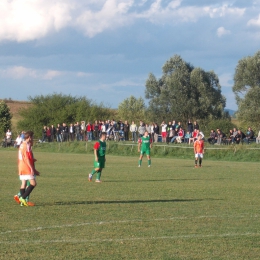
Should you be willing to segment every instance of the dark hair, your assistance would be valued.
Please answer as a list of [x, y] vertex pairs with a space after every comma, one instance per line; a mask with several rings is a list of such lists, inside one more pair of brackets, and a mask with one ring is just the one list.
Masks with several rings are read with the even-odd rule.
[[24, 135], [26, 140], [27, 139], [30, 137], [33, 137], [34, 134], [33, 131], [28, 131], [24, 133], [26, 134]]

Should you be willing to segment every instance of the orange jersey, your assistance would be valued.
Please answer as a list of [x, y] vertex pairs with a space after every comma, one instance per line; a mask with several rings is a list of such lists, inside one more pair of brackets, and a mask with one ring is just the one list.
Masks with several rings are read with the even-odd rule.
[[20, 146], [19, 148], [18, 155], [18, 171], [19, 175], [26, 175], [33, 174], [32, 168], [33, 168], [34, 163], [33, 156], [30, 144], [24, 141]]
[[202, 140], [196, 140], [194, 143], [194, 152], [197, 153], [203, 153], [204, 147], [204, 141]]

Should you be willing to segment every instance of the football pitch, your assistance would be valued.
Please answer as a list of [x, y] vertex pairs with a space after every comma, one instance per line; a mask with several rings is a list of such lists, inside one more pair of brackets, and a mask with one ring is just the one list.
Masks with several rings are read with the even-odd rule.
[[36, 207], [20, 207], [12, 198], [19, 191], [20, 183], [17, 173], [17, 151], [4, 149], [0, 151], [1, 161], [0, 175], [1, 185], [1, 196], [0, 259], [168, 259], [260, 259], [260, 184], [259, 163], [246, 163], [210, 161], [205, 157], [202, 168], [195, 169], [193, 157], [187, 160], [152, 158], [152, 168], [147, 168], [147, 158], [143, 159], [142, 168], [137, 168], [138, 157], [107, 156], [106, 166], [102, 175], [102, 183], [88, 182], [87, 177], [93, 166], [93, 155], [36, 152], [35, 156], [38, 160], [35, 167], [42, 173], [37, 179], [38, 185], [32, 193], [31, 201], [35, 203]]

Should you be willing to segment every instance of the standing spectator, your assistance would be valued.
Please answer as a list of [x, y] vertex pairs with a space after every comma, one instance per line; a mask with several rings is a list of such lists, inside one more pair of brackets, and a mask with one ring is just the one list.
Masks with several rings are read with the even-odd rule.
[[85, 121], [81, 121], [80, 138], [81, 141], [85, 140], [85, 134], [86, 128]]
[[154, 142], [154, 123], [149, 124], [151, 125], [151, 134], [152, 142]]
[[140, 121], [140, 124], [138, 128], [139, 138], [141, 138], [144, 134], [146, 127], [145, 129], [145, 125], [143, 121]]
[[48, 142], [51, 142], [51, 131], [50, 127], [47, 127], [46, 134]]
[[256, 144], [259, 144], [260, 142], [260, 131], [259, 129], [258, 136], [256, 138]]
[[92, 133], [93, 129], [91, 124], [92, 123], [88, 122], [86, 128], [87, 133], [87, 137], [88, 141], [92, 141]]
[[94, 122], [93, 129], [94, 140], [98, 140], [99, 137], [100, 125], [99, 125], [97, 120]]
[[73, 124], [70, 124], [69, 129], [69, 139], [70, 141], [74, 141], [75, 129]]
[[42, 132], [42, 140], [40, 141], [45, 142], [47, 139], [47, 128], [48, 127], [44, 126]]
[[22, 143], [23, 140], [22, 139], [20, 134], [19, 133], [15, 141], [14, 146], [15, 148], [19, 148], [21, 143]]
[[167, 131], [166, 136], [166, 143], [168, 144], [173, 136], [172, 130], [173, 130], [172, 126], [172, 122], [170, 120], [169, 123], [168, 123], [166, 131]]
[[54, 142], [56, 133], [56, 129], [53, 124], [52, 126], [51, 124], [51, 129], [50, 127], [51, 133], [51, 142]]
[[9, 147], [11, 146], [12, 142], [12, 133], [9, 128], [6, 133], [6, 146]]
[[146, 131], [147, 131], [150, 138], [151, 138], [151, 125], [147, 124], [146, 123], [145, 129], [146, 127]]
[[81, 128], [79, 124], [79, 122], [76, 122], [75, 126], [74, 127], [75, 133], [75, 137], [77, 141], [80, 141], [80, 132]]
[[61, 124], [57, 124], [56, 131], [56, 138], [57, 142], [62, 142], [62, 137], [61, 132], [62, 134], [62, 129], [60, 125]]
[[69, 137], [68, 139], [69, 132], [69, 129], [66, 123], [63, 123], [62, 136], [63, 134], [63, 141], [68, 141]]
[[187, 125], [187, 132], [188, 130], [190, 134], [191, 133], [193, 132], [193, 124], [189, 118]]
[[154, 123], [154, 142], [157, 143], [158, 141], [159, 131], [159, 127], [157, 123]]
[[162, 142], [166, 142], [167, 132], [167, 125], [164, 120], [161, 124], [162, 130], [161, 129], [162, 138]]
[[199, 124], [195, 121], [194, 120], [193, 128], [194, 129], [192, 130], [199, 129]]
[[25, 139], [25, 133], [26, 132], [22, 131], [21, 134], [22, 141], [26, 140]]
[[129, 139], [129, 125], [128, 121], [125, 121], [124, 126], [124, 137], [125, 141], [128, 141]]
[[137, 141], [137, 126], [133, 120], [132, 123], [130, 127], [130, 131], [132, 134], [132, 141], [135, 142]]

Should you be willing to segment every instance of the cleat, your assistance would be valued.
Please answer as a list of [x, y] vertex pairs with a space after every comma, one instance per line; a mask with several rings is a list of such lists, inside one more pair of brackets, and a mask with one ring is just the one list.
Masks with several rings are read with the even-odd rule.
[[90, 183], [92, 180], [92, 175], [93, 174], [89, 173], [88, 180]]
[[195, 168], [198, 168], [197, 164], [196, 166], [195, 164]]
[[141, 165], [138, 165], [138, 167], [141, 167]]
[[202, 166], [203, 165], [199, 165], [200, 169]]
[[24, 206], [28, 206], [27, 202], [26, 201], [26, 200], [21, 197], [19, 199], [20, 203]]
[[16, 196], [15, 194], [14, 199], [18, 204], [20, 204], [19, 196], [17, 195]]
[[99, 180], [95, 180], [95, 182], [100, 183], [102, 182]]
[[151, 165], [148, 165], [148, 167], [151, 167]]
[[32, 202], [28, 201], [27, 204], [29, 206], [34, 206], [36, 205]]

